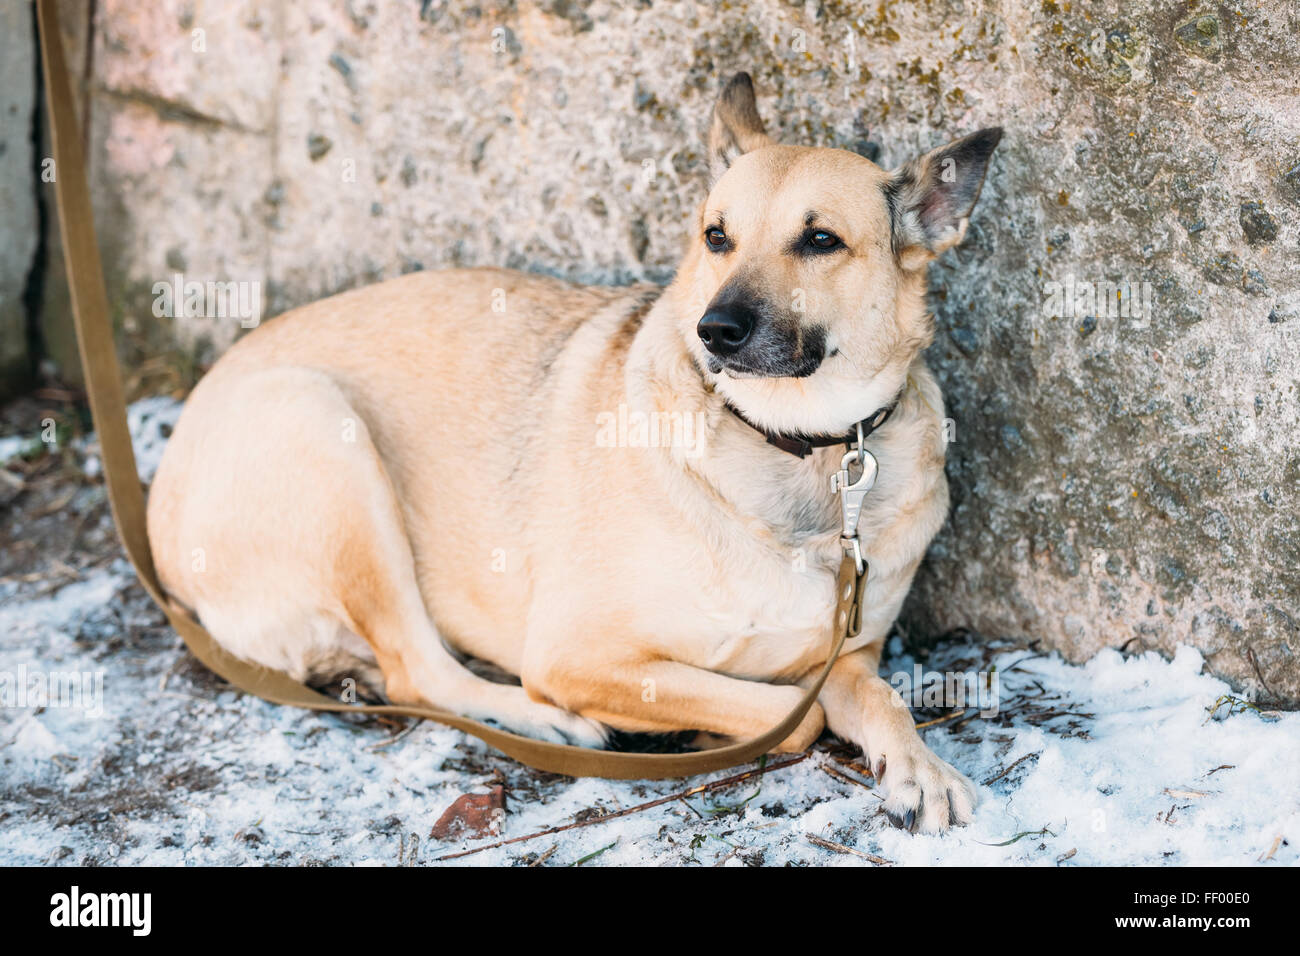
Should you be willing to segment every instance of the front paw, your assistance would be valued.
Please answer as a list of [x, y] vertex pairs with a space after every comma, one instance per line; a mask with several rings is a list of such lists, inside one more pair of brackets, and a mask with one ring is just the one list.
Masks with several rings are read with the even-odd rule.
[[872, 760], [873, 774], [886, 795], [883, 808], [890, 821], [896, 826], [914, 833], [941, 833], [953, 826], [966, 825], [971, 821], [976, 800], [976, 791], [971, 781], [950, 765], [936, 756], [918, 738], [913, 742], [896, 747], [891, 751], [884, 751]]

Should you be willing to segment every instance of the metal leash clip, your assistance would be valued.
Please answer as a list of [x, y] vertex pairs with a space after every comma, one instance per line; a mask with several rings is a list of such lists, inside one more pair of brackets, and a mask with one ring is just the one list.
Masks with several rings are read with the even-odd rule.
[[[857, 531], [862, 509], [866, 496], [874, 485], [878, 472], [878, 463], [873, 454], [865, 449], [861, 426], [859, 423], [859, 436], [853, 448], [844, 454], [839, 470], [831, 475], [831, 490], [833, 494], [839, 494], [842, 514], [842, 527], [841, 542], [846, 552], [852, 554], [859, 577], [865, 572], [866, 565]], [[850, 466], [856, 462], [862, 466], [861, 474], [855, 479], [851, 478]]]

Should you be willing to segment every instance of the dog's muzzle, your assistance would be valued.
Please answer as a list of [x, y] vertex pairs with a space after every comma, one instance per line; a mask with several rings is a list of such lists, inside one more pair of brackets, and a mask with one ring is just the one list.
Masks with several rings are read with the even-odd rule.
[[752, 310], [739, 303], [712, 309], [706, 313], [697, 325], [697, 334], [710, 353], [721, 358], [733, 355], [741, 349], [750, 338], [756, 323], [756, 316]]

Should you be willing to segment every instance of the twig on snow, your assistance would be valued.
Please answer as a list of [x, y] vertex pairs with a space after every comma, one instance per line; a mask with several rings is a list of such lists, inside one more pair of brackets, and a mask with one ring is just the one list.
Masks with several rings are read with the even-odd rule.
[[406, 724], [408, 725], [396, 734], [375, 743], [367, 745], [364, 749], [371, 752], [377, 751], [392, 745], [412, 732], [423, 721], [418, 718]]
[[806, 839], [812, 844], [838, 853], [854, 855], [867, 860], [875, 865], [882, 866], [893, 866], [894, 862], [875, 855], [810, 834], [806, 834]]
[[530, 867], [535, 867], [540, 866], [558, 850], [559, 844], [555, 844], [529, 864]]
[[1042, 752], [1040, 751], [1027, 754], [1018, 759], [997, 774], [983, 781], [983, 786], [988, 786], [1006, 776], [1015, 768], [1025, 761], [1031, 758], [1038, 758]]
[[554, 827], [523, 836], [497, 841], [467, 850], [438, 857], [438, 862], [460, 858], [481, 852], [587, 826], [601, 823], [617, 818], [629, 815], [702, 793], [718, 789], [758, 776], [795, 765], [807, 759], [811, 753], [805, 753], [782, 762], [771, 764], [659, 798], [634, 806], [597, 817]]
[[872, 787], [865, 783], [850, 776], [827, 764], [819, 764], [819, 769], [838, 780], [861, 787], [872, 791]]
[[961, 710], [947, 715], [943, 717], [916, 724], [915, 729], [918, 730], [933, 726], [939, 725], [963, 716], [968, 712], [965, 708]]
[[1270, 848], [1266, 853], [1262, 853], [1258, 859], [1259, 862], [1266, 862], [1272, 859], [1284, 841], [1283, 834], [1278, 834], [1274, 839]]

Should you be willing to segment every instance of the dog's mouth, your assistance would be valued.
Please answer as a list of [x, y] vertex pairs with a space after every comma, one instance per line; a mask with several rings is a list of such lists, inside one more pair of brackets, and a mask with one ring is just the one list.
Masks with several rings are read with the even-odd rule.
[[725, 374], [733, 378], [805, 378], [812, 375], [821, 367], [827, 352], [825, 330], [819, 326], [800, 328], [766, 326], [759, 329], [743, 347], [730, 354], [709, 354], [708, 359], [709, 370], [715, 374]]
[[714, 374], [725, 374], [732, 378], [740, 379], [755, 378], [805, 378], [816, 372], [822, 363], [823, 356], [819, 354], [815, 356], [806, 355], [800, 358], [754, 364], [743, 362], [733, 358], [722, 359], [715, 356], [708, 356], [708, 370]]

